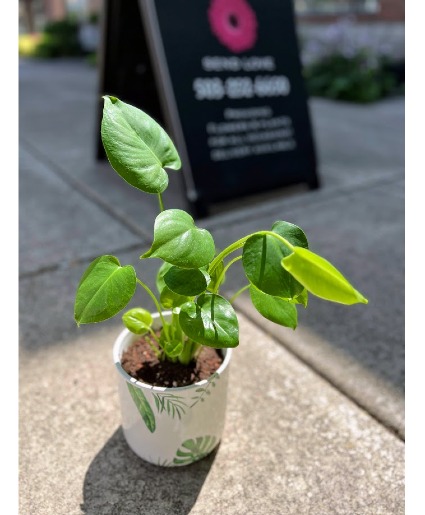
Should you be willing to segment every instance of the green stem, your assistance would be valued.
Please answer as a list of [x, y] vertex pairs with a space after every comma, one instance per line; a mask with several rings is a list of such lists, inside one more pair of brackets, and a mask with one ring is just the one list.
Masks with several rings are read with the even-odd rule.
[[277, 239], [292, 251], [294, 251], [294, 246], [286, 239], [280, 235], [272, 231], [260, 231], [256, 233], [253, 234], [264, 235], [262, 234], [267, 235], [275, 237]]
[[148, 329], [150, 334], [155, 340], [159, 345], [159, 340], [156, 334], [152, 328], [150, 326]]
[[159, 348], [155, 347], [155, 345], [150, 341], [148, 341], [149, 344], [152, 350], [155, 354], [158, 359], [161, 356], [162, 352], [160, 349], [160, 344], [159, 340], [156, 335], [152, 328], [149, 328], [149, 332], [150, 334], [158, 344]]
[[179, 314], [177, 313], [173, 310], [172, 313], [172, 323], [171, 321], [172, 337], [174, 339], [180, 339], [182, 331], [179, 322]]
[[250, 284], [247, 285], [243, 287], [234, 294], [229, 300], [230, 303], [234, 303], [232, 302], [242, 293], [250, 287]]
[[209, 274], [212, 275], [215, 269], [219, 264], [226, 256], [242, 247], [245, 243], [251, 236], [258, 235], [268, 235], [276, 238], [277, 239], [292, 251], [294, 250], [294, 246], [287, 240], [278, 234], [272, 231], [259, 231], [248, 235], [238, 240], [229, 246], [217, 255], [211, 263], [209, 267]]
[[191, 340], [189, 340], [184, 343], [183, 350], [179, 356], [178, 357], [179, 361], [184, 365], [188, 365], [192, 359], [195, 353], [199, 347], [199, 344]]
[[164, 206], [163, 202], [162, 195], [161, 193], [158, 193], [158, 198], [160, 210], [160, 212], [163, 212], [164, 210]]
[[172, 325], [175, 330], [173, 334], [174, 338], [179, 338], [182, 343], [183, 347], [182, 351], [178, 357], [178, 361], [184, 365], [188, 365], [193, 357], [193, 344], [195, 343], [190, 340], [185, 341], [184, 334], [181, 328], [179, 321], [179, 314], [174, 312], [173, 311], [172, 320]]
[[219, 264], [226, 256], [242, 247], [248, 238], [253, 235], [249, 235], [245, 237], [238, 240], [229, 246], [217, 255], [211, 263], [209, 267], [209, 274], [212, 275], [215, 269]]
[[216, 286], [213, 292], [214, 293], [218, 293], [219, 288], [223, 279], [225, 275], [225, 274], [232, 264], [242, 259], [242, 256], [238, 256], [230, 261], [224, 268], [217, 281]]
[[163, 316], [162, 311], [160, 305], [155, 296], [148, 286], [141, 281], [140, 279], [136, 278], [137, 282], [142, 286], [152, 299], [155, 305], [160, 317], [163, 327], [168, 340], [168, 331], [166, 322]]

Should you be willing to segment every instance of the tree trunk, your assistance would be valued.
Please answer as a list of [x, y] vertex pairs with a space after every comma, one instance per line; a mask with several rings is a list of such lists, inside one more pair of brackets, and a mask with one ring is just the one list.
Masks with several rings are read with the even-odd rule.
[[24, 0], [24, 7], [25, 19], [28, 33], [33, 34], [35, 31], [34, 18], [32, 6], [32, 0]]

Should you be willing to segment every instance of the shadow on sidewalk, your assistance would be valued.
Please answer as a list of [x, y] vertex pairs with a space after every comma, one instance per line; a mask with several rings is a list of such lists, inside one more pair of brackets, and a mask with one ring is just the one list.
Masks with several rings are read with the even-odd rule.
[[84, 481], [83, 494], [84, 502], [81, 506], [82, 512], [87, 515], [125, 515], [129, 514], [158, 515], [185, 515], [189, 513], [196, 501], [216, 456], [217, 449], [205, 458], [189, 466], [168, 468], [152, 465], [142, 460], [127, 446], [121, 426], [119, 427], [95, 457], [87, 470]]

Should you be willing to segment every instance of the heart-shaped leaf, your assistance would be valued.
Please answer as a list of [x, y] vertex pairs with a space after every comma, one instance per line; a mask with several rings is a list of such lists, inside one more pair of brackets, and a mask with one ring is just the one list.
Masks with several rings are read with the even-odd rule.
[[139, 109], [111, 96], [104, 96], [103, 116], [101, 126], [101, 135], [106, 154], [111, 165], [120, 176], [131, 185], [145, 192], [152, 193], [161, 193], [168, 187], [168, 176], [164, 168], [169, 168], [177, 170], [181, 168], [181, 162], [173, 143], [164, 130], [149, 116]]
[[[245, 273], [249, 281], [260, 290], [269, 295], [290, 299], [300, 294], [304, 287], [286, 271], [282, 268], [281, 263], [282, 258], [290, 254], [291, 250], [275, 237], [271, 235], [263, 235], [255, 234], [246, 241], [243, 250], [243, 257], [242, 261]], [[273, 224], [272, 231], [286, 239], [293, 245], [307, 248], [308, 244], [307, 239], [303, 231], [298, 227], [287, 222], [280, 221]]]
[[151, 258], [156, 257], [181, 268], [199, 268], [207, 264], [213, 259], [215, 252], [214, 240], [208, 231], [196, 227], [193, 219], [189, 214], [182, 210], [176, 209], [170, 209], [162, 212], [156, 217], [154, 228], [154, 240], [150, 250], [141, 256], [141, 258]]
[[277, 324], [295, 329], [297, 326], [297, 311], [296, 307], [292, 302], [268, 295], [260, 291], [251, 285], [250, 290], [251, 299], [254, 306], [261, 315], [267, 319]]
[[135, 334], [142, 334], [149, 330], [153, 322], [153, 318], [150, 312], [142, 308], [133, 308], [128, 311], [122, 316], [122, 320], [126, 328], [130, 331]]
[[289, 272], [309, 291], [313, 294], [323, 299], [349, 305], [357, 303], [368, 303], [367, 299], [352, 286], [348, 281], [331, 263], [320, 256], [304, 248], [295, 247], [294, 252], [282, 260], [282, 266]]
[[200, 296], [196, 302], [188, 302], [182, 306], [179, 316], [179, 321], [182, 329], [187, 336], [196, 342], [204, 345], [216, 348], [221, 348], [236, 347], [239, 342], [239, 328], [236, 314], [231, 304], [225, 299], [219, 295], [206, 293]]
[[207, 274], [198, 269], [185, 269], [173, 266], [167, 272], [164, 276], [165, 284], [174, 292], [180, 295], [184, 295], [189, 297], [198, 295], [205, 291], [207, 287]]
[[112, 317], [125, 307], [134, 295], [136, 287], [136, 274], [134, 269], [131, 265], [121, 267], [118, 259], [114, 256], [106, 255], [98, 258], [93, 261], [86, 270], [81, 279], [77, 290], [74, 308], [74, 316], [78, 325], [99, 322], [103, 321]]
[[169, 263], [164, 262], [158, 271], [156, 279], [156, 286], [160, 295], [160, 302], [163, 307], [167, 309], [173, 309], [180, 306], [191, 299], [191, 297], [183, 296], [178, 294], [174, 292], [165, 284], [164, 277], [167, 272], [174, 266]]

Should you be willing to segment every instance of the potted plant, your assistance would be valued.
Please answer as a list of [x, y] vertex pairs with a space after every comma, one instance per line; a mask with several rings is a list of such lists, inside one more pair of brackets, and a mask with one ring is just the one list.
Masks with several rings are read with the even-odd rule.
[[[82, 276], [76, 292], [74, 315], [77, 324], [98, 323], [115, 316], [127, 306], [139, 285], [154, 302], [157, 312], [151, 313], [141, 307], [132, 308], [122, 315], [124, 328], [114, 342], [113, 359], [120, 378], [119, 387], [124, 435], [130, 447], [142, 458], [152, 463], [165, 466], [180, 466], [201, 459], [213, 450], [220, 441], [224, 425], [228, 372], [233, 348], [239, 344], [238, 318], [232, 306], [233, 299], [248, 288], [252, 302], [261, 315], [275, 323], [295, 329], [297, 325], [297, 306], [307, 307], [308, 295], [313, 294], [325, 300], [347, 304], [368, 302], [331, 263], [309, 250], [307, 238], [302, 229], [287, 221], [276, 221], [271, 228], [243, 236], [218, 253], [212, 235], [207, 231], [197, 227], [191, 215], [181, 209], [164, 209], [162, 194], [169, 184], [166, 168], [177, 170], [182, 166], [179, 155], [167, 133], [144, 112], [111, 96], [104, 96], [101, 137], [109, 162], [118, 174], [131, 185], [147, 193], [158, 195], [159, 212], [154, 224], [152, 246], [140, 258], [162, 260], [156, 278], [156, 293], [137, 275], [133, 265], [121, 265], [116, 257], [109, 255], [100, 256], [91, 263]], [[223, 296], [221, 290], [226, 275], [236, 263], [243, 266], [248, 284], [228, 300]]]

